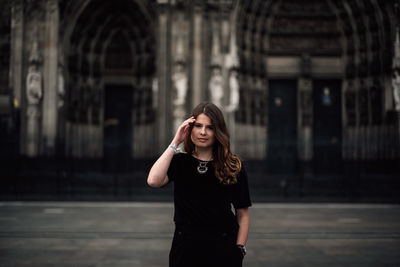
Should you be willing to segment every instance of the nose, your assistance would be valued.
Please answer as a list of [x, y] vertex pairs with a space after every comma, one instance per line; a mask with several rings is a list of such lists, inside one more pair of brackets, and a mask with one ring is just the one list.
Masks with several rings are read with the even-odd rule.
[[201, 135], [205, 135], [206, 134], [206, 130], [205, 127], [202, 127], [200, 133]]

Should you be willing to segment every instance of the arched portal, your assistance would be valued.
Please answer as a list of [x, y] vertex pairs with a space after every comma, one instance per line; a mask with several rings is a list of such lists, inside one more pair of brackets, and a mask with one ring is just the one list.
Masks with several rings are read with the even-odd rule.
[[[252, 1], [239, 1], [237, 13], [237, 27], [238, 53], [240, 60], [240, 105], [236, 116], [238, 145], [236, 147], [239, 153], [251, 158], [279, 161], [283, 163], [291, 162], [290, 166], [296, 166], [296, 162], [311, 161], [323, 152], [325, 157], [331, 151], [332, 156], [317, 163], [366, 158], [377, 159], [381, 157], [386, 145], [379, 141], [369, 142], [367, 140], [391, 140], [384, 136], [387, 131], [383, 122], [386, 110], [391, 108], [386, 103], [391, 101], [389, 85], [384, 89], [390, 78], [392, 51], [391, 47], [392, 41], [389, 11], [391, 6], [383, 1], [361, 0], [322, 1], [318, 0], [301, 1], [291, 0], [267, 1], [256, 0]], [[288, 152], [279, 159], [273, 158], [283, 153], [276, 153], [274, 142], [289, 146]], [[294, 112], [282, 108], [288, 101], [293, 103]], [[331, 120], [335, 122], [328, 126], [335, 128], [328, 131], [322, 128]], [[279, 169], [287, 168], [276, 164], [268, 164]], [[285, 116], [279, 117], [279, 110], [283, 111]], [[293, 116], [282, 121], [289, 113]], [[370, 148], [364, 150], [361, 143]], [[254, 137], [250, 141], [246, 136]], [[261, 144], [267, 144], [264, 150]], [[287, 136], [289, 140], [281, 140]]]
[[[148, 133], [152, 131], [154, 126], [154, 119], [152, 107], [152, 91], [151, 86], [155, 71], [155, 49], [153, 20], [147, 6], [143, 6], [137, 1], [122, 0], [108, 1], [94, 1], [87, 1], [84, 9], [77, 9], [76, 15], [70, 11], [69, 17], [78, 16], [68, 20], [76, 22], [71, 30], [64, 43], [65, 51], [66, 101], [64, 123], [65, 127], [66, 151], [67, 156], [89, 158], [113, 158], [117, 155], [127, 160], [134, 157], [141, 157], [151, 153], [153, 141]], [[72, 5], [69, 10], [75, 10]]]

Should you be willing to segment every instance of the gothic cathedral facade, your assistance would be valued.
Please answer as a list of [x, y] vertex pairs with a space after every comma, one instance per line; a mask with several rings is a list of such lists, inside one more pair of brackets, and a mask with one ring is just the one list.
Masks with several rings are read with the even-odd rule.
[[1, 32], [1, 102], [3, 113], [2, 126], [11, 125], [16, 129], [18, 153], [28, 158], [62, 156], [67, 158], [84, 159], [120, 158], [131, 159], [154, 158], [167, 147], [179, 123], [189, 116], [191, 109], [200, 101], [211, 101], [220, 106], [229, 126], [233, 151], [244, 159], [267, 162], [271, 172], [292, 172], [300, 162], [314, 162], [313, 172], [337, 168], [337, 162], [365, 160], [399, 160], [400, 81], [399, 1], [357, 0], [251, 0], [210, 0], [206, 1], [168, 0], [75, 0], [2, 0]]

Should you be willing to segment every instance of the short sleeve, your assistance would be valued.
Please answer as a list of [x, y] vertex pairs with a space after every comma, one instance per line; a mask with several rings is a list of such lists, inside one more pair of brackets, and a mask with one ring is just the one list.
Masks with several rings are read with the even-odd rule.
[[169, 181], [167, 182], [170, 182], [174, 180], [176, 176], [178, 168], [178, 163], [180, 156], [180, 154], [179, 153], [174, 155], [170, 163], [170, 165], [167, 172], [168, 179]]
[[244, 168], [244, 166], [242, 166], [242, 168], [239, 174], [237, 184], [235, 184], [233, 199], [232, 203], [235, 209], [246, 208], [251, 206], [252, 205], [249, 192], [248, 181], [247, 173]]

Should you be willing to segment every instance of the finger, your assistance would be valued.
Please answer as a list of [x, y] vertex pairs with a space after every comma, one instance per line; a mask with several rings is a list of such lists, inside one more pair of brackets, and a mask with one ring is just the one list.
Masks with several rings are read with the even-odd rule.
[[193, 119], [189, 119], [185, 121], [184, 120], [184, 124], [189, 124], [193, 122]]
[[186, 120], [182, 123], [182, 126], [187, 125], [194, 122], [196, 120], [194, 118], [190, 118]]
[[190, 125], [186, 125], [184, 131], [186, 133], [187, 133], [190, 127]]
[[190, 126], [188, 122], [185, 122], [185, 123], [181, 125], [180, 129], [185, 132], [186, 130], [187, 132], [187, 130]]

